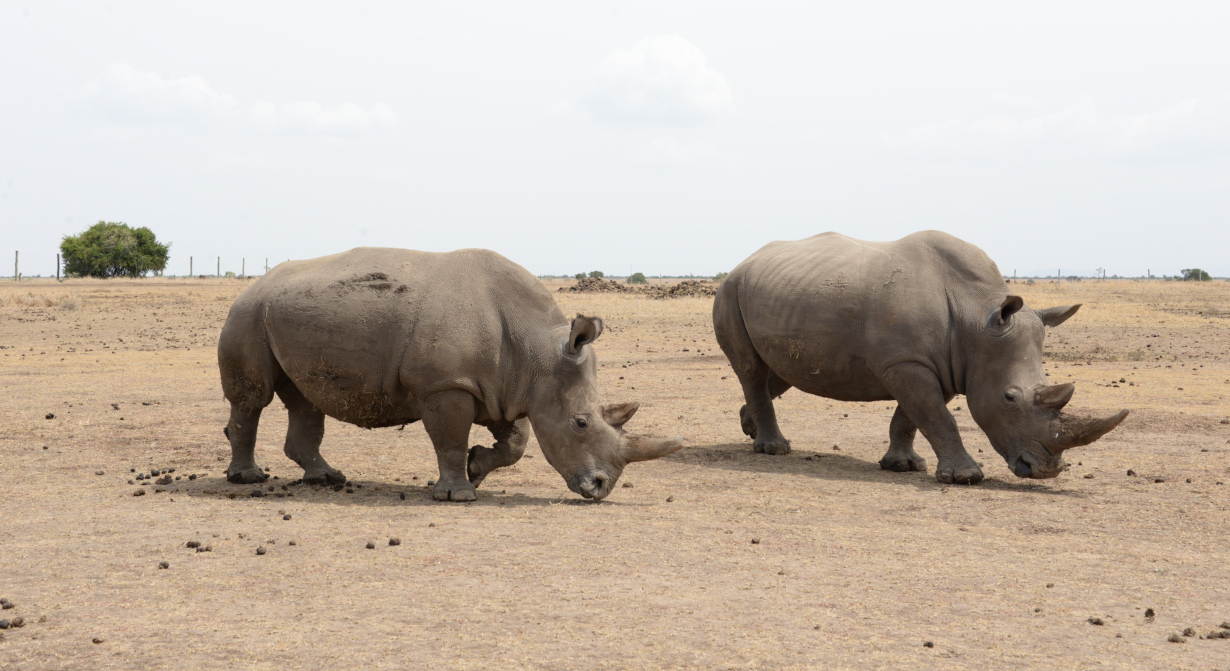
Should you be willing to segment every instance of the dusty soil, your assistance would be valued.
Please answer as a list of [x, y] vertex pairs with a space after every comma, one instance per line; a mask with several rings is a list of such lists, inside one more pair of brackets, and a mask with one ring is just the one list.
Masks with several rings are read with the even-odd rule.
[[969, 418], [963, 397], [951, 403], [972, 454], [985, 458], [986, 482], [972, 487], [938, 485], [931, 475], [879, 471], [893, 404], [844, 404], [789, 391], [778, 403], [782, 427], [796, 450], [788, 456], [754, 455], [737, 422], [740, 390], [712, 336], [709, 298], [650, 299], [640, 294], [556, 293], [563, 311], [602, 315], [609, 329], [597, 343], [607, 401], [640, 400], [644, 406], [629, 429], [685, 436], [690, 447], [664, 460], [632, 465], [609, 500], [592, 504], [572, 494], [533, 444], [520, 465], [491, 474], [472, 505], [432, 502], [426, 483], [436, 476], [434, 455], [420, 425], [369, 432], [329, 420], [323, 453], [355, 483], [343, 491], [287, 485], [301, 474], [280, 452], [286, 416], [276, 400], [264, 416], [257, 456], [274, 477], [260, 498], [222, 478], [229, 451], [221, 431], [227, 415], [215, 364], [215, 341], [230, 302], [245, 284], [221, 279], [0, 285], [0, 596], [14, 603], [0, 618], [23, 617], [26, 626], [0, 631], [0, 667], [18, 669], [242, 668], [1090, 668], [1230, 669], [1230, 640], [1202, 638], [1230, 617], [1230, 322], [1230, 286], [1131, 282], [1013, 285], [1033, 306], [1085, 302], [1083, 311], [1049, 335], [1046, 367], [1053, 380], [1078, 383], [1073, 407], [1090, 412], [1133, 408], [1125, 424], [1096, 444], [1068, 453], [1074, 468], [1053, 481], [1015, 479]]

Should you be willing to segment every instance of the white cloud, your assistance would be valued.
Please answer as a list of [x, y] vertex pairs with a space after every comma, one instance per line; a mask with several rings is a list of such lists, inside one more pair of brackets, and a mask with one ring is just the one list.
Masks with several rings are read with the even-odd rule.
[[693, 142], [689, 143], [681, 142], [672, 136], [666, 136], [634, 151], [633, 156], [641, 161], [653, 163], [669, 163], [684, 164], [708, 161], [717, 158], [717, 150], [711, 145], [701, 142]]
[[1227, 101], [1193, 99], [1138, 116], [1099, 115], [1095, 98], [1084, 96], [1073, 105], [1048, 115], [1025, 118], [987, 117], [971, 122], [951, 120], [942, 124], [924, 125], [898, 136], [886, 136], [882, 139], [887, 146], [916, 152], [967, 155], [1016, 155], [1036, 153], [1080, 154], [1107, 157], [1165, 154], [1190, 150], [1205, 150], [1230, 138], [1230, 126], [1226, 121]]
[[692, 124], [709, 119], [729, 109], [731, 105], [731, 93], [723, 74], [707, 66], [705, 56], [696, 45], [677, 35], [665, 35], [641, 40], [629, 50], [617, 50], [603, 59], [585, 83], [579, 103], [596, 118], [606, 121], [676, 125]]
[[112, 63], [80, 91], [80, 98], [112, 120], [121, 123], [165, 122], [215, 119], [264, 131], [330, 135], [351, 135], [389, 130], [397, 126], [398, 119], [391, 107], [380, 103], [367, 110], [354, 103], [346, 103], [334, 108], [327, 108], [317, 102], [295, 102], [279, 105], [264, 101], [253, 103], [245, 115], [240, 113], [240, 104], [230, 95], [217, 92], [198, 75], [169, 80], [154, 73], [139, 71], [126, 64]]
[[226, 169], [266, 168], [271, 166], [272, 162], [261, 152], [257, 151], [242, 153], [231, 153], [219, 151], [211, 155], [211, 163], [216, 167]]
[[390, 106], [379, 103], [367, 111], [355, 103], [348, 103], [336, 108], [328, 109], [315, 102], [295, 102], [278, 106], [271, 102], [259, 101], [252, 106], [248, 117], [259, 129], [298, 133], [315, 133], [339, 135], [361, 134], [366, 132], [390, 130], [396, 127], [398, 119]]
[[92, 81], [82, 89], [81, 96], [114, 120], [124, 122], [157, 121], [174, 121], [230, 114], [238, 107], [236, 100], [229, 95], [216, 92], [201, 77], [193, 76], [176, 79], [165, 79], [153, 73], [139, 71], [126, 64], [112, 62]]

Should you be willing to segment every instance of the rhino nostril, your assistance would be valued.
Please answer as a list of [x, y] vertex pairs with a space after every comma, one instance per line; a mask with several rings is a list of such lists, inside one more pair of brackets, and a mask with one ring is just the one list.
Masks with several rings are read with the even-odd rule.
[[1016, 476], [1023, 478], [1028, 478], [1032, 476], [1032, 469], [1031, 465], [1019, 456], [1013, 465], [1013, 471]]

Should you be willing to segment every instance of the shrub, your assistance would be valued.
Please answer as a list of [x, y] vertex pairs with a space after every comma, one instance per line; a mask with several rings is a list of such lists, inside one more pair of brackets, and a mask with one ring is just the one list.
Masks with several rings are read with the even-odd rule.
[[643, 273], [637, 272], [629, 276], [627, 280], [627, 284], [648, 284], [647, 280]]
[[112, 277], [123, 276], [140, 277], [151, 271], [162, 271], [168, 262], [170, 244], [159, 243], [152, 231], [144, 227], [134, 229], [121, 222], [109, 222], [101, 221], [77, 236], [64, 236], [60, 246], [65, 264], [65, 273], [71, 276]]
[[718, 273], [714, 276], [714, 282], [721, 283], [728, 276], [728, 272], [723, 271]]
[[1210, 281], [1211, 279], [1210, 274], [1200, 268], [1182, 269], [1181, 272], [1183, 276], [1182, 279], [1185, 281]]
[[604, 272], [596, 270], [588, 273], [588, 277], [596, 279], [602, 279], [604, 276]]
[[579, 273], [578, 273], [574, 276], [576, 280], [581, 280], [586, 279], [587, 275], [583, 272]]

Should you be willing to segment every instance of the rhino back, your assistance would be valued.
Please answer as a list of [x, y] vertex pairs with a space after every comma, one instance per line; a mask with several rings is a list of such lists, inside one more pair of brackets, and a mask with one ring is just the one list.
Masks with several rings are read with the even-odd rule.
[[927, 231], [889, 242], [868, 242], [829, 232], [798, 241], [769, 243], [737, 267], [726, 281], [734, 280], [738, 305], [748, 335], [758, 354], [778, 376], [804, 391], [842, 400], [875, 400], [889, 398], [877, 379], [888, 367], [905, 362], [919, 362], [938, 371], [952, 371], [953, 328], [968, 319], [965, 304], [987, 302], [980, 297], [996, 291], [1005, 294], [996, 266], [979, 249], [942, 232]]
[[269, 350], [281, 369], [314, 405], [330, 416], [362, 426], [386, 426], [419, 420], [421, 399], [444, 389], [463, 388], [476, 395], [494, 418], [518, 404], [517, 394], [538, 367], [524, 359], [534, 356], [536, 344], [553, 328], [567, 322], [547, 291], [529, 272], [494, 252], [479, 249], [437, 253], [381, 248], [358, 248], [342, 254], [281, 264], [237, 298], [227, 324], [267, 341]]

